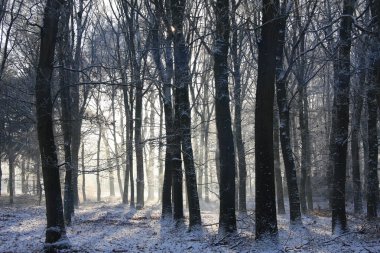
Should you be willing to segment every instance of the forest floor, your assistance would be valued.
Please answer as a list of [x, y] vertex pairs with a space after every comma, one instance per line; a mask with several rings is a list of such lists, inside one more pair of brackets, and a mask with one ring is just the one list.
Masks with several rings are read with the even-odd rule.
[[[116, 199], [106, 202], [95, 203], [91, 202], [83, 204], [75, 212], [75, 217], [71, 226], [66, 229], [72, 248], [63, 252], [197, 252], [380, 252], [380, 220], [369, 223], [365, 221], [364, 217], [355, 217], [348, 214], [348, 222], [350, 231], [340, 236], [331, 236], [331, 218], [328, 212], [320, 210], [303, 217], [303, 226], [289, 227], [288, 215], [278, 215], [279, 238], [277, 243], [272, 243], [254, 240], [254, 213], [250, 210], [247, 216], [238, 216], [238, 233], [230, 238], [217, 236], [218, 208], [216, 204], [208, 204], [202, 203], [202, 215], [203, 227], [202, 231], [190, 232], [184, 227], [177, 227], [173, 224], [160, 220], [160, 206], [156, 204], [148, 205], [142, 210], [131, 209], [127, 206], [121, 204]], [[36, 206], [36, 200], [22, 196], [17, 197], [13, 206], [8, 205], [4, 195], [0, 199], [0, 253], [6, 253], [42, 252], [45, 232], [45, 210], [43, 206]]]

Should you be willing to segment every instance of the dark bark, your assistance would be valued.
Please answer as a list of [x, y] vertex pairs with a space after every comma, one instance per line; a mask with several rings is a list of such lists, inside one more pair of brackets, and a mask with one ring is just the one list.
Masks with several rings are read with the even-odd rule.
[[71, 224], [71, 219], [74, 214], [74, 204], [73, 181], [73, 174], [71, 150], [72, 131], [71, 130], [72, 119], [71, 112], [70, 83], [71, 83], [70, 72], [65, 69], [71, 68], [69, 57], [67, 54], [71, 49], [69, 39], [69, 25], [71, 6], [69, 1], [64, 10], [63, 9], [60, 25], [61, 29], [58, 51], [58, 58], [59, 63], [62, 67], [59, 71], [60, 98], [61, 104], [61, 125], [63, 133], [65, 166], [64, 200], [64, 215], [65, 221], [68, 226]]
[[235, 0], [231, 1], [233, 6], [231, 19], [232, 25], [232, 36], [231, 53], [233, 61], [233, 68], [234, 90], [234, 100], [235, 104], [234, 113], [234, 124], [236, 148], [238, 160], [239, 190], [239, 195], [238, 204], [240, 212], [245, 213], [246, 211], [246, 183], [247, 173], [245, 155], [245, 150], [242, 133], [242, 128], [241, 124], [242, 118], [242, 101], [241, 94], [242, 92], [240, 64], [241, 64], [241, 60], [238, 54], [238, 29], [236, 21], [236, 10], [238, 7], [235, 2]]
[[167, 71], [165, 71], [161, 58], [161, 53], [159, 49], [160, 42], [159, 39], [159, 31], [158, 12], [153, 29], [152, 30], [152, 45], [156, 45], [158, 46], [153, 46], [152, 51], [153, 59], [158, 70], [159, 76], [163, 84], [161, 90], [165, 124], [166, 136], [165, 166], [164, 172], [164, 176], [162, 184], [162, 218], [167, 218], [172, 216], [172, 187], [173, 175], [175, 168], [173, 158], [174, 151], [176, 148], [174, 145], [174, 132], [173, 111], [171, 91], [172, 62], [172, 57], [171, 40], [169, 37], [166, 41], [165, 52], [165, 56], [167, 67]]
[[53, 69], [54, 53], [58, 28], [59, 15], [62, 4], [62, 1], [51, 0], [47, 0], [44, 11], [43, 26], [41, 30], [41, 39], [35, 89], [36, 93], [36, 103], [37, 129], [39, 145], [41, 156], [42, 168], [45, 192], [46, 204], [47, 227], [46, 232], [46, 248], [55, 247], [52, 244], [65, 238], [65, 229], [60, 184], [59, 171], [57, 158], [56, 147], [54, 140], [52, 113], [51, 82]]
[[307, 213], [306, 194], [306, 179], [307, 175], [306, 152], [307, 152], [306, 145], [306, 141], [305, 120], [304, 111], [303, 98], [305, 89], [302, 86], [302, 84], [299, 84], [299, 98], [298, 102], [299, 114], [299, 119], [301, 134], [301, 146], [302, 144], [301, 153], [301, 166], [300, 171], [301, 169], [300, 186], [300, 197], [301, 209], [302, 213]]
[[[361, 214], [363, 210], [362, 197], [361, 176], [360, 173], [359, 138], [361, 114], [363, 106], [363, 94], [362, 90], [365, 79], [365, 70], [360, 70], [358, 77], [358, 84], [355, 85], [352, 90], [352, 111], [351, 134], [351, 162], [353, 186], [354, 210], [355, 214]], [[365, 58], [361, 56], [360, 61], [360, 66], [364, 66], [365, 62]]]
[[344, 0], [343, 5], [343, 15], [340, 24], [339, 36], [340, 42], [338, 50], [338, 72], [335, 87], [335, 97], [336, 119], [333, 123], [333, 127], [335, 131], [335, 149], [334, 162], [332, 204], [332, 229], [333, 233], [341, 233], [347, 231], [347, 224], [345, 204], [346, 167], [348, 130], [349, 118], [349, 100], [350, 78], [350, 57], [351, 43], [352, 15], [354, 11], [355, 0]]
[[[0, 156], [0, 195], [1, 197], [2, 185], [2, 169], [1, 160], [2, 160]], [[0, 151], [0, 155], [1, 157], [1, 153]]]
[[82, 191], [83, 201], [85, 202], [87, 200], [86, 195], [86, 174], [85, 170], [84, 155], [84, 143], [82, 143], [81, 157], [82, 163]]
[[76, 44], [74, 50], [74, 59], [72, 68], [75, 70], [71, 73], [72, 77], [72, 83], [74, 84], [71, 89], [72, 107], [71, 105], [72, 113], [72, 125], [71, 123], [72, 131], [72, 137], [71, 146], [72, 158], [73, 180], [74, 206], [78, 208], [79, 202], [78, 180], [79, 162], [79, 154], [81, 139], [81, 133], [82, 121], [84, 113], [85, 113], [84, 106], [86, 102], [88, 94], [88, 89], [83, 94], [83, 103], [81, 107], [80, 102], [80, 98], [79, 83], [80, 79], [81, 53], [82, 40], [83, 36], [85, 23], [83, 20], [83, 14], [84, 8], [83, 4], [84, 0], [79, 0], [78, 7], [76, 15], [77, 26], [76, 33]]
[[276, 20], [280, 2], [276, 1], [262, 0], [262, 18], [261, 39], [258, 45], [258, 67], [255, 114], [255, 148], [256, 194], [256, 238], [260, 238], [266, 235], [272, 235], [277, 234], [276, 204], [275, 193], [275, 186], [273, 140], [273, 113], [274, 91], [276, 68], [276, 51], [278, 43], [278, 24]]
[[197, 185], [191, 137], [191, 112], [189, 98], [189, 85], [191, 85], [191, 79], [189, 65], [189, 49], [185, 42], [183, 31], [183, 21], [186, 2], [185, 0], [181, 0], [179, 1], [171, 2], [172, 18], [172, 24], [175, 30], [173, 35], [174, 53], [174, 63], [175, 107], [175, 116], [179, 122], [180, 142], [181, 140], [182, 155], [184, 162], [188, 207], [189, 205], [189, 223], [190, 229], [193, 227], [201, 224], [201, 218]]
[[134, 117], [135, 125], [135, 141], [136, 163], [136, 169], [137, 173], [136, 180], [137, 197], [136, 208], [141, 210], [144, 206], [144, 176], [143, 153], [143, 147], [141, 131], [142, 131], [142, 108], [143, 88], [143, 84], [139, 77], [138, 78], [136, 73], [135, 79], [136, 83], [135, 96], [136, 100], [135, 109], [135, 119]]
[[275, 103], [274, 120], [274, 124], [273, 128], [274, 134], [273, 134], [274, 156], [274, 168], [275, 174], [276, 188], [277, 210], [278, 214], [285, 214], [285, 207], [284, 200], [283, 187], [281, 170], [280, 163], [280, 152], [279, 121], [279, 117], [278, 110], [276, 105]]
[[228, 54], [230, 26], [229, 15], [229, 0], [217, 0], [215, 8], [216, 24], [214, 47], [214, 68], [215, 90], [215, 111], [217, 134], [219, 153], [219, 192], [220, 201], [219, 220], [219, 233], [231, 233], [236, 231], [235, 196], [235, 170], [236, 172], [234, 144], [231, 123], [232, 124], [229, 101], [230, 103], [228, 84]]
[[[297, 181], [297, 176], [295, 163], [293, 155], [293, 149], [291, 144], [290, 125], [290, 110], [288, 105], [287, 92], [287, 84], [285, 79], [279, 77], [283, 71], [282, 68], [283, 49], [278, 49], [282, 51], [279, 52], [277, 57], [278, 61], [276, 88], [277, 102], [279, 110], [280, 124], [280, 138], [283, 161], [284, 161], [285, 172], [287, 183], [289, 202], [290, 220], [293, 222], [301, 222], [300, 202]], [[281, 31], [279, 34], [280, 39], [279, 42], [280, 45], [284, 43], [285, 34]], [[281, 23], [281, 27], [285, 28], [283, 23], [282, 23]], [[278, 21], [283, 22], [283, 18]]]
[[377, 169], [378, 163], [378, 146], [377, 123], [377, 118], [378, 110], [376, 98], [375, 78], [374, 73], [370, 73], [369, 87], [367, 89], [368, 118], [368, 160], [367, 183], [367, 218], [372, 219], [377, 217], [377, 213], [379, 193], [379, 182]]
[[373, 39], [372, 37], [373, 42], [371, 56], [371, 69], [369, 74], [370, 76], [370, 87], [367, 94], [368, 100], [368, 149], [369, 153], [367, 181], [367, 217], [370, 219], [377, 217], [377, 213], [379, 206], [379, 182], [377, 169], [378, 161], [377, 162], [378, 154], [378, 146], [376, 122], [377, 118], [377, 111], [374, 107], [375, 99], [373, 93], [375, 93], [377, 98], [377, 105], [380, 110], [380, 47], [379, 49], [380, 41], [380, 1], [371, 0], [370, 3], [371, 12], [373, 20], [374, 28]]
[[15, 161], [16, 157], [15, 156], [12, 151], [12, 153], [8, 153], [8, 157], [9, 175], [9, 181], [8, 179], [9, 187], [9, 203], [12, 205], [14, 203], [15, 187], [14, 182], [15, 184], [15, 167], [14, 169]]

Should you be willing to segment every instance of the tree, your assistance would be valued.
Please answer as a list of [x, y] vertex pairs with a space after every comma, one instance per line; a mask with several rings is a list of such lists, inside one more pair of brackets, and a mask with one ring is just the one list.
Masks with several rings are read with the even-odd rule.
[[214, 67], [215, 95], [215, 112], [220, 163], [219, 166], [220, 173], [219, 190], [220, 203], [219, 226], [219, 233], [230, 233], [236, 231], [235, 196], [235, 155], [233, 137], [231, 125], [231, 116], [229, 102], [230, 102], [228, 84], [228, 53], [230, 28], [229, 13], [229, 0], [217, 0], [215, 8], [215, 20], [216, 24], [215, 28], [214, 49]]
[[73, 179], [74, 176], [72, 164], [72, 159], [71, 146], [72, 136], [71, 125], [72, 121], [71, 110], [70, 87], [69, 85], [71, 80], [69, 71], [66, 69], [70, 68], [70, 61], [68, 55], [64, 53], [70, 51], [69, 34], [69, 28], [70, 14], [72, 7], [72, 2], [68, 1], [65, 5], [62, 11], [62, 15], [60, 23], [60, 37], [58, 49], [58, 56], [61, 67], [59, 74], [60, 95], [62, 115], [61, 118], [61, 124], [63, 133], [65, 164], [65, 175], [64, 198], [64, 214], [66, 225], [71, 225], [71, 216], [74, 215], [74, 202]]
[[352, 18], [356, 0], [344, 0], [343, 5], [343, 11], [339, 31], [339, 42], [337, 64], [337, 78], [334, 89], [334, 108], [336, 111], [336, 117], [332, 124], [333, 130], [335, 134], [335, 146], [332, 195], [332, 229], [333, 233], [341, 233], [347, 230], [347, 225], [345, 203], [346, 166], [348, 129], [349, 119], [349, 101], [350, 79], [350, 66], [351, 32], [353, 19]]
[[234, 114], [234, 127], [235, 133], [236, 147], [238, 159], [239, 183], [239, 211], [245, 214], [246, 210], [246, 183], [247, 173], [245, 156], [245, 150], [242, 133], [242, 104], [243, 100], [241, 96], [242, 91], [241, 76], [240, 66], [241, 62], [241, 58], [238, 54], [238, 32], [239, 32], [236, 19], [237, 13], [237, 9], [240, 5], [234, 0], [232, 0], [232, 11], [231, 20], [233, 27], [232, 32], [232, 36], [231, 53], [233, 60], [233, 67], [234, 89], [234, 99], [235, 103]]
[[279, 1], [262, 0], [262, 19], [261, 38], [258, 45], [258, 63], [257, 84], [256, 97], [255, 120], [255, 145], [256, 199], [256, 238], [260, 239], [263, 235], [277, 234], [276, 202], [275, 197], [275, 187], [273, 139], [273, 112], [274, 90], [276, 67], [276, 50], [278, 43], [278, 32], [277, 12], [279, 8]]
[[190, 69], [188, 64], [189, 58], [189, 50], [187, 44], [186, 46], [183, 30], [183, 20], [185, 12], [186, 2], [185, 0], [171, 1], [172, 23], [174, 30], [173, 34], [174, 54], [174, 75], [175, 97], [175, 117], [178, 117], [179, 123], [180, 138], [186, 178], [186, 185], [189, 207], [189, 224], [190, 228], [201, 225], [201, 218], [195, 171], [193, 152], [191, 138], [191, 113], [188, 90], [191, 83]]
[[289, 200], [290, 218], [291, 222], [301, 222], [300, 203], [297, 181], [297, 176], [291, 143], [290, 128], [290, 115], [289, 117], [290, 110], [287, 95], [287, 76], [284, 72], [283, 61], [284, 56], [285, 34], [287, 15], [288, 17], [287, 8], [287, 1], [284, 1], [281, 8], [281, 15], [278, 21], [279, 31], [276, 60], [277, 61], [276, 72], [276, 95], [280, 122], [279, 126], [281, 147], [285, 168], [285, 172], [287, 183]]
[[46, 208], [47, 224], [45, 246], [48, 249], [59, 247], [68, 246], [67, 241], [63, 243], [66, 238], [66, 234], [64, 221], [59, 174], [59, 170], [57, 158], [56, 147], [54, 140], [52, 113], [51, 83], [52, 77], [54, 56], [60, 11], [64, 2], [57, 0], [47, 0], [44, 12], [43, 25], [41, 31], [41, 41], [39, 53], [39, 58], [36, 79], [36, 101], [37, 129], [39, 145], [41, 156], [42, 168], [46, 200]]

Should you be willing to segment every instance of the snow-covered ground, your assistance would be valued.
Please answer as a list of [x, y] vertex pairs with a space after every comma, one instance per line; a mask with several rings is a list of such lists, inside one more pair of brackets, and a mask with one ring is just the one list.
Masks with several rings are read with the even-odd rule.
[[[202, 211], [203, 231], [189, 232], [184, 228], [160, 220], [160, 205], [149, 205], [143, 210], [138, 211], [120, 204], [115, 200], [108, 202], [82, 204], [76, 212], [72, 226], [67, 228], [67, 234], [73, 248], [67, 252], [205, 252], [380, 252], [380, 221], [366, 223], [364, 218], [349, 216], [350, 232], [337, 237], [331, 235], [330, 226], [331, 219], [326, 212], [318, 211], [313, 214], [303, 218], [304, 227], [289, 227], [288, 215], [278, 215], [279, 237], [278, 243], [274, 244], [264, 240], [259, 242], [254, 240], [254, 217], [251, 211], [246, 217], [238, 217], [239, 223], [238, 235], [228, 238], [217, 236], [218, 209], [216, 204], [203, 205], [206, 211]], [[45, 218], [44, 207], [33, 206], [34, 202], [26, 204], [10, 206], [5, 203], [5, 199], [1, 196], [0, 203], [0, 252], [41, 252], [43, 247], [45, 228]]]

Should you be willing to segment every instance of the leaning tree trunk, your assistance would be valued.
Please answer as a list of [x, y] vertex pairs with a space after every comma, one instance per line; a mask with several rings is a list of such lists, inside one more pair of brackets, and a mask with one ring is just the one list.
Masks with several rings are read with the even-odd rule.
[[[43, 26], [41, 32], [39, 58], [36, 76], [36, 88], [35, 86], [36, 98], [37, 132], [41, 157], [46, 203], [47, 228], [46, 231], [46, 248], [53, 248], [58, 247], [54, 243], [64, 239], [66, 235], [63, 213], [58, 162], [57, 157], [56, 146], [54, 141], [52, 112], [53, 107], [51, 93], [51, 87], [54, 57], [54, 53], [58, 28], [59, 15], [62, 5], [62, 1], [56, 0], [47, 0], [44, 11]], [[61, 242], [60, 247], [65, 246]]]
[[229, 13], [229, 0], [216, 0], [215, 14], [216, 18], [214, 60], [215, 97], [215, 112], [219, 153], [218, 152], [219, 164], [219, 195], [220, 199], [219, 230], [220, 234], [236, 232], [235, 196], [235, 169], [236, 171], [234, 144], [231, 123], [232, 124], [229, 101], [230, 103], [228, 84], [228, 53], [230, 28]]
[[261, 39], [258, 45], [258, 62], [257, 85], [256, 96], [255, 119], [255, 148], [256, 196], [256, 238], [260, 238], [269, 234], [277, 234], [276, 202], [275, 195], [275, 187], [273, 139], [273, 112], [274, 90], [276, 71], [276, 51], [278, 44], [278, 24], [276, 20], [279, 5], [278, 1], [262, 0], [262, 18]]
[[354, 10], [355, 0], [344, 0], [343, 7], [343, 15], [340, 23], [339, 38], [340, 39], [337, 68], [338, 72], [337, 77], [337, 82], [335, 85], [335, 101], [334, 106], [336, 110], [336, 119], [333, 123], [333, 127], [335, 131], [335, 150], [334, 161], [332, 203], [332, 229], [333, 233], [341, 233], [347, 231], [347, 225], [345, 203], [346, 168], [347, 147], [349, 116], [349, 100], [350, 78], [350, 61], [351, 41], [352, 17]]

